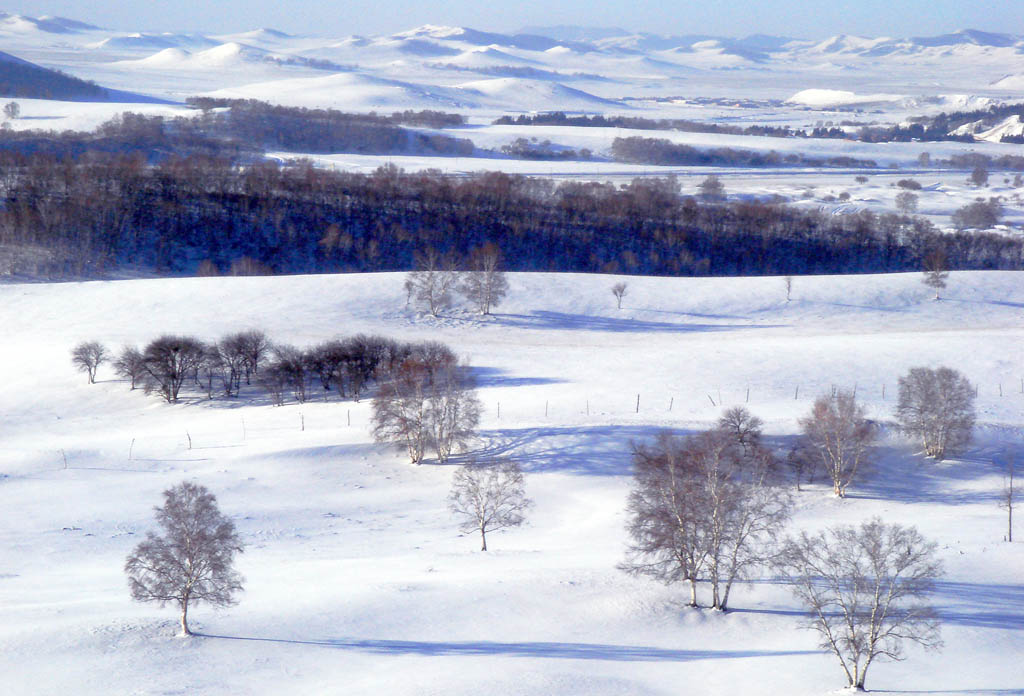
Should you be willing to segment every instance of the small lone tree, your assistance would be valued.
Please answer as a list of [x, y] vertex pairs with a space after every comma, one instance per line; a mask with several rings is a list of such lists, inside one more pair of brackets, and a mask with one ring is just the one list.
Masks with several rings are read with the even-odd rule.
[[1007, 457], [1005, 465], [1004, 485], [1002, 493], [1000, 497], [999, 506], [1007, 510], [1008, 520], [1007, 519], [1008, 529], [1006, 539], [1009, 543], [1013, 541], [1013, 511], [1019, 495], [1015, 487], [1015, 456], [1011, 454]]
[[481, 538], [481, 551], [487, 551], [486, 533], [521, 525], [525, 518], [525, 512], [533, 503], [525, 494], [524, 479], [521, 469], [515, 462], [506, 460], [473, 461], [468, 465], [458, 468], [453, 475], [452, 486], [448, 501], [450, 510], [463, 520], [460, 529], [465, 533], [479, 531]]
[[791, 294], [793, 283], [793, 276], [789, 275], [785, 275], [783, 279], [786, 290], [786, 298], [787, 302], [791, 301]]
[[10, 101], [3, 107], [4, 115], [7, 119], [12, 120], [19, 118], [20, 114], [20, 104], [14, 101]]
[[977, 187], [981, 187], [987, 185], [989, 178], [989, 173], [985, 166], [981, 164], [977, 164], [973, 169], [969, 178], [970, 183]]
[[946, 287], [946, 281], [948, 278], [948, 266], [945, 252], [941, 249], [935, 249], [927, 254], [924, 259], [924, 277], [922, 282], [927, 286], [935, 290], [934, 300], [938, 301], [940, 298], [940, 291]]
[[627, 294], [627, 283], [623, 282], [618, 282], [612, 286], [611, 291], [617, 301], [617, 309], [621, 309], [622, 298]]
[[125, 346], [122, 350], [113, 364], [114, 369], [118, 375], [126, 379], [130, 380], [130, 386], [133, 391], [138, 385], [139, 380], [143, 378], [146, 373], [145, 366], [145, 359], [142, 353], [137, 347], [131, 346]]
[[925, 454], [941, 461], [948, 452], [953, 452], [961, 448], [970, 441], [975, 420], [974, 391], [968, 380], [957, 371], [947, 367], [933, 369], [920, 367], [911, 369], [908, 374], [899, 378], [896, 414], [900, 427], [905, 433], [921, 439]]
[[716, 176], [710, 175], [703, 180], [698, 186], [700, 192], [699, 197], [706, 202], [719, 202], [725, 200], [725, 187], [721, 180]]
[[918, 206], [918, 196], [910, 191], [902, 191], [896, 195], [895, 200], [897, 209], [904, 215], [912, 215], [917, 212]]
[[[481, 247], [474, 249], [469, 255], [469, 271], [461, 273], [461, 280], [458, 285], [458, 291], [475, 306], [481, 315], [489, 315], [492, 307], [498, 306], [508, 292], [508, 282], [504, 272], [500, 271], [501, 261], [501, 253], [499, 247], [489, 242]], [[412, 282], [407, 288], [407, 297], [411, 290]]]
[[180, 608], [181, 635], [192, 635], [187, 622], [189, 606], [203, 601], [218, 606], [229, 606], [236, 603], [234, 595], [242, 590], [243, 579], [233, 568], [235, 554], [243, 552], [243, 544], [232, 521], [223, 516], [217, 507], [215, 497], [203, 486], [187, 481], [164, 491], [164, 506], [156, 508], [156, 519], [162, 530], [160, 536], [151, 531], [127, 558], [125, 566], [132, 598], [138, 601], [154, 601], [163, 606], [170, 601]]
[[407, 275], [406, 280], [413, 287], [413, 296], [421, 306], [426, 308], [432, 316], [436, 317], [444, 310], [450, 307], [452, 303], [451, 291], [455, 288], [458, 278], [453, 260], [441, 254], [433, 248], [428, 248], [425, 252], [416, 254], [416, 269]]
[[858, 526], [837, 526], [815, 535], [803, 534], [787, 540], [777, 562], [778, 573], [790, 582], [795, 596], [810, 611], [806, 626], [821, 636], [821, 647], [836, 655], [847, 677], [849, 687], [863, 691], [869, 667], [876, 660], [904, 660], [903, 646], [907, 642], [916, 643], [927, 649], [941, 648], [940, 627], [933, 608], [924, 603], [942, 570], [935, 556], [936, 544], [927, 541], [915, 528], [885, 523], [877, 517]]
[[818, 454], [818, 458], [832, 481], [835, 495], [844, 498], [846, 489], [853, 480], [874, 439], [875, 428], [865, 417], [866, 411], [863, 405], [857, 403], [852, 393], [839, 389], [834, 396], [824, 395], [816, 399], [810, 414], [799, 421], [807, 447]]
[[91, 384], [95, 383], [96, 372], [99, 365], [104, 362], [107, 356], [107, 352], [104, 346], [98, 342], [94, 341], [80, 343], [73, 348], [72, 353], [72, 362], [75, 364], [79, 371], [87, 373], [88, 381]]

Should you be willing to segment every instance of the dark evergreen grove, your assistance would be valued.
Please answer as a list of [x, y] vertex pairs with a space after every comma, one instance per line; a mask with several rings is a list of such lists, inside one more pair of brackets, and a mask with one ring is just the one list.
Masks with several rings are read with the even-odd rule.
[[0, 272], [52, 278], [94, 276], [130, 264], [171, 274], [234, 272], [308, 273], [408, 270], [414, 267], [414, 254], [430, 249], [460, 257], [490, 241], [500, 247], [507, 271], [605, 272], [659, 275], [738, 275], [921, 271], [924, 256], [938, 246], [944, 249], [950, 269], [1021, 269], [1023, 242], [1008, 236], [973, 232], [941, 233], [923, 219], [866, 212], [837, 216], [766, 202], [703, 202], [681, 195], [675, 179], [637, 179], [626, 185], [556, 181], [492, 173], [457, 179], [434, 172], [410, 174], [387, 166], [370, 175], [332, 172], [304, 163], [286, 167], [263, 161], [242, 167], [229, 160], [204, 157], [170, 158], [151, 166], [144, 156], [88, 152], [76, 158], [0, 151]]

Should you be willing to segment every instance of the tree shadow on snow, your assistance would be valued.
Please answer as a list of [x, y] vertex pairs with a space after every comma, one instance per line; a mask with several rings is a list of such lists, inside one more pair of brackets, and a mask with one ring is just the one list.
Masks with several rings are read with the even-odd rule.
[[587, 315], [538, 310], [528, 315], [514, 314], [506, 314], [496, 315], [498, 322], [503, 325], [516, 328], [550, 330], [578, 330], [608, 332], [656, 332], [682, 333], [728, 331], [746, 329], [777, 328], [782, 325], [750, 324], [700, 324], [661, 322], [637, 319]]
[[[647, 425], [602, 425], [596, 426], [543, 427], [486, 430], [479, 433], [484, 445], [473, 453], [476, 457], [507, 456], [515, 459], [526, 472], [556, 472], [586, 475], [617, 476], [633, 475], [629, 441], [646, 442], [652, 440], [664, 427]], [[687, 434], [676, 428], [678, 434]]]
[[[932, 503], [948, 505], [996, 504], [1002, 492], [1002, 484], [997, 484], [981, 490], [971, 483], [988, 476], [998, 475], [1003, 471], [999, 462], [1005, 448], [1001, 446], [976, 446], [953, 458], [937, 461], [909, 451], [905, 446], [877, 446], [871, 467], [855, 480], [848, 490], [847, 498], [887, 500], [909, 503]], [[1018, 455], [1019, 467], [1024, 468], [1024, 452]]]
[[602, 660], [611, 661], [671, 661], [682, 662], [699, 660], [753, 658], [816, 654], [816, 651], [718, 650], [681, 650], [642, 646], [556, 642], [424, 641], [369, 639], [336, 639], [308, 640], [220, 635], [196, 633], [197, 636], [214, 639], [308, 645], [366, 652], [376, 654], [436, 656], [499, 656], [550, 659]]
[[945, 581], [938, 581], [936, 585], [933, 600], [940, 618], [945, 623], [974, 628], [989, 628], [1007, 630], [1024, 630], [1024, 585], [991, 584]]
[[562, 383], [566, 380], [536, 377], [518, 377], [508, 376], [506, 372], [498, 368], [492, 367], [471, 367], [470, 371], [476, 382], [476, 386], [481, 388], [498, 387], [511, 387], [532, 386]]

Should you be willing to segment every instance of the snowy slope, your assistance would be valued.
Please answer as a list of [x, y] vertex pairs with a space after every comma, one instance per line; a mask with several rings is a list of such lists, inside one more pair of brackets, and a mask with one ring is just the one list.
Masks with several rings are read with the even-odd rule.
[[[944, 653], [910, 651], [906, 663], [873, 666], [868, 687], [893, 693], [1010, 694], [1024, 682], [1024, 628], [1021, 544], [1001, 543], [1006, 518], [994, 503], [1002, 478], [989, 460], [1003, 448], [1020, 446], [1023, 288], [1016, 273], [953, 273], [942, 302], [932, 302], [918, 275], [796, 278], [790, 303], [780, 278], [630, 278], [623, 310], [615, 310], [610, 276], [514, 274], [509, 298], [488, 321], [456, 308], [437, 321], [405, 309], [401, 274], [187, 279], [0, 286], [0, 318], [7, 330], [0, 354], [6, 372], [0, 392], [0, 505], [6, 516], [0, 531], [0, 665], [7, 694], [199, 693], [237, 694], [345, 692], [355, 694], [673, 694], [749, 693], [796, 696], [833, 692], [843, 684], [841, 669], [796, 622], [796, 604], [783, 587], [768, 581], [736, 589], [729, 614], [684, 609], [684, 590], [622, 575], [623, 509], [629, 484], [628, 442], [666, 428], [706, 428], [726, 405], [745, 404], [764, 420], [772, 442], [784, 448], [815, 395], [835, 385], [855, 387], [875, 419], [890, 419], [896, 378], [911, 365], [954, 364], [979, 386], [980, 439], [961, 460], [922, 463], [899, 439], [887, 439], [876, 453], [878, 467], [839, 502], [819, 483], [798, 495], [794, 529], [883, 516], [890, 521], [914, 524], [938, 542], [947, 573], [935, 599], [943, 619]], [[459, 533], [444, 507], [451, 467], [408, 465], [399, 454], [369, 441], [369, 403], [330, 400], [275, 408], [250, 389], [236, 403], [189, 398], [173, 407], [129, 389], [104, 365], [94, 386], [72, 369], [67, 352], [77, 340], [100, 339], [113, 348], [174, 331], [210, 338], [254, 325], [300, 345], [361, 331], [445, 341], [477, 367], [485, 408], [480, 445], [521, 459], [535, 507], [525, 528], [493, 535], [487, 555]], [[173, 609], [131, 603], [120, 566], [151, 523], [160, 491], [186, 478], [210, 487], [249, 545], [239, 564], [247, 585], [237, 608], [191, 612], [199, 639], [175, 639]]]

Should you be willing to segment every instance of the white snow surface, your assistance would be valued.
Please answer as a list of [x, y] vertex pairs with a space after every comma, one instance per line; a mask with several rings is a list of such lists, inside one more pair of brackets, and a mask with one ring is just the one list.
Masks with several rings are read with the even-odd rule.
[[[653, 278], [511, 273], [511, 294], [492, 317], [480, 319], [460, 306], [435, 320], [405, 308], [401, 274], [181, 279], [1, 285], [0, 504], [6, 522], [0, 528], [0, 668], [4, 694], [277, 694], [281, 693], [444, 694], [727, 694], [811, 695], [835, 692], [844, 684], [839, 664], [797, 625], [799, 608], [784, 586], [765, 578], [735, 590], [728, 614], [684, 608], [685, 589], [630, 577], [615, 569], [623, 557], [630, 440], [644, 441], [665, 426], [686, 432], [710, 426], [725, 406], [744, 405], [765, 421], [770, 442], [784, 451], [815, 396], [836, 385], [857, 390], [874, 420], [890, 421], [898, 376], [914, 365], [952, 365], [978, 385], [979, 437], [961, 457], [936, 464], [889, 431], [874, 454], [875, 468], [838, 501], [820, 482], [797, 494], [793, 531], [870, 518], [915, 525], [938, 543], [946, 574], [936, 593], [946, 647], [940, 654], [909, 649], [907, 662], [872, 666], [867, 686], [890, 693], [1012, 695], [1024, 684], [1024, 545], [1004, 543], [1005, 515], [995, 504], [1003, 479], [992, 457], [1021, 448], [1024, 285], [1018, 272], [951, 273], [942, 301], [932, 301], [918, 274], [795, 278], [790, 303], [780, 278]], [[373, 443], [367, 430], [371, 404], [315, 395], [308, 403], [274, 407], [253, 387], [236, 400], [207, 401], [193, 392], [175, 406], [130, 389], [104, 364], [94, 386], [70, 366], [69, 351], [80, 340], [100, 340], [113, 350], [173, 331], [209, 339], [252, 326], [300, 346], [359, 332], [445, 341], [476, 368], [485, 410], [477, 448], [518, 458], [535, 506], [525, 527], [491, 535], [487, 554], [472, 535], [461, 536], [444, 505], [453, 466], [409, 465], [397, 451]], [[237, 566], [247, 579], [238, 606], [223, 610], [199, 605], [190, 613], [198, 638], [176, 639], [174, 610], [130, 601], [122, 568], [125, 556], [150, 528], [161, 491], [186, 479], [209, 487], [248, 545]], [[629, 284], [622, 310], [617, 310], [609, 287], [619, 279]]]

